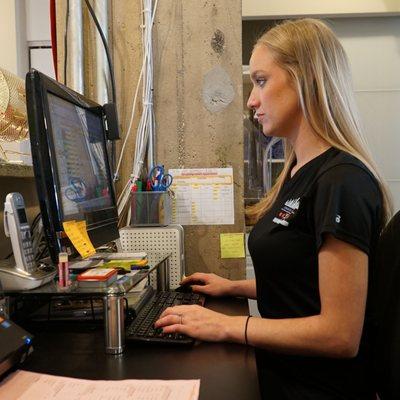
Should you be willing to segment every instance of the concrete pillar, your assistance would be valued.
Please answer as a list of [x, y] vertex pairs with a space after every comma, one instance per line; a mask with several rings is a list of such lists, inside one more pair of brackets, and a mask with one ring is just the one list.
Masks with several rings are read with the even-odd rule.
[[243, 196], [243, 152], [241, 30], [241, 0], [231, 0], [212, 1], [206, 0], [162, 0], [159, 4], [155, 25], [155, 107], [157, 126], [157, 159], [169, 168], [204, 168], [232, 166], [234, 171], [235, 203], [235, 224], [219, 226], [185, 226], [186, 270], [188, 274], [197, 271], [210, 271], [232, 278], [245, 278], [245, 264], [243, 259], [220, 259], [219, 233], [244, 231]]

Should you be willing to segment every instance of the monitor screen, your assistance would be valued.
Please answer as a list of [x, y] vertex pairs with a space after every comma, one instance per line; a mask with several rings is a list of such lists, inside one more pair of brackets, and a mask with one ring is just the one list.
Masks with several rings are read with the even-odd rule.
[[62, 209], [62, 217], [66, 220], [75, 218], [79, 215], [112, 206], [112, 202], [107, 175], [106, 156], [105, 156], [103, 124], [101, 117], [74, 104], [70, 103], [59, 97], [49, 93], [48, 100], [52, 130], [52, 140], [56, 157], [55, 161], [57, 172]]
[[64, 232], [63, 223], [71, 220], [86, 221], [87, 232], [95, 248], [119, 238], [117, 206], [109, 163], [106, 145], [106, 136], [117, 137], [116, 127], [107, 123], [107, 109], [43, 74], [32, 69], [27, 75], [26, 84], [27, 106], [33, 166], [42, 219], [50, 255], [54, 263], [57, 259], [60, 251], [74, 252], [73, 246]]

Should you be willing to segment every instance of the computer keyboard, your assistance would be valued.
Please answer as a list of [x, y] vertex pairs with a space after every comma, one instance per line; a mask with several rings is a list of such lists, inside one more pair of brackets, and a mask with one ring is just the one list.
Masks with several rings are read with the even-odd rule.
[[194, 339], [182, 334], [175, 333], [171, 334], [166, 334], [162, 333], [161, 329], [155, 329], [154, 324], [158, 319], [161, 313], [167, 308], [173, 306], [185, 304], [193, 304], [204, 305], [205, 296], [193, 293], [183, 293], [171, 291], [166, 292], [156, 292], [154, 295], [140, 311], [135, 319], [126, 330], [126, 340], [133, 341], [164, 344], [178, 344], [189, 345], [194, 343]]

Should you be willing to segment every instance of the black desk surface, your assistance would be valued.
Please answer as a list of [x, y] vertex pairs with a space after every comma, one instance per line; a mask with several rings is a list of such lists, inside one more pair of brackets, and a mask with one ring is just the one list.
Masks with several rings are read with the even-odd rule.
[[[115, 356], [104, 354], [104, 334], [102, 328], [87, 330], [77, 329], [53, 330], [47, 326], [35, 333], [34, 351], [23, 365], [23, 369], [31, 371], [78, 378], [107, 380], [134, 379], [200, 379], [200, 400], [216, 399], [255, 400], [260, 399], [254, 353], [253, 349], [238, 344], [197, 342], [193, 347], [184, 347], [148, 346], [126, 343], [124, 354]], [[247, 301], [240, 299], [209, 299], [206, 304], [207, 308], [233, 315], [244, 315], [248, 313]]]

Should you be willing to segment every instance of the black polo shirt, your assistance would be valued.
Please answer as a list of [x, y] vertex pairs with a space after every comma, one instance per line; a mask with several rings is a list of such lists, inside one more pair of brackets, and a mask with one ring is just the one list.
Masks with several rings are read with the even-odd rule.
[[[268, 213], [262, 217], [254, 227], [249, 238], [249, 248], [255, 269], [258, 309], [263, 318], [291, 318], [312, 316], [320, 313], [320, 303], [318, 279], [318, 253], [326, 234], [331, 234], [338, 239], [352, 244], [369, 255], [369, 285], [373, 276], [374, 262], [374, 253], [380, 231], [382, 208], [381, 194], [376, 180], [364, 164], [350, 154], [332, 147], [300, 168], [293, 177], [286, 180], [276, 201]], [[369, 384], [370, 365], [368, 345], [369, 316], [367, 311], [359, 354], [353, 359], [339, 359], [285, 355], [256, 349], [257, 363], [261, 390], [264, 399], [319, 399], [367, 399], [372, 390]]]

